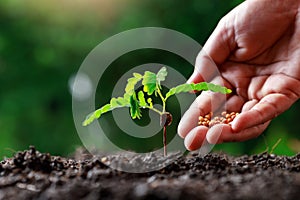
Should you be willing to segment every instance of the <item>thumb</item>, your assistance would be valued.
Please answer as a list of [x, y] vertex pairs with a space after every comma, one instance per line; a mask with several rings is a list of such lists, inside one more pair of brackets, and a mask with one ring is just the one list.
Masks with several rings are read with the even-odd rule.
[[234, 35], [234, 31], [232, 26], [228, 26], [227, 20], [228, 18], [226, 15], [219, 23], [199, 53], [196, 59], [195, 67], [194, 71], [192, 75], [187, 82], [192, 83], [192, 82], [196, 83], [204, 81], [209, 81], [219, 73], [218, 67], [230, 56], [231, 52], [235, 49], [236, 45]]

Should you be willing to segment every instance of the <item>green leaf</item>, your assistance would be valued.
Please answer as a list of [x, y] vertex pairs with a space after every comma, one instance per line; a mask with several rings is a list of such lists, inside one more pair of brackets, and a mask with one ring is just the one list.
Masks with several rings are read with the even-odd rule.
[[85, 126], [89, 125], [90, 124], [95, 120], [101, 117], [102, 114], [112, 110], [113, 109], [110, 104], [107, 104], [105, 105], [99, 109], [98, 109], [95, 111], [89, 114], [83, 122], [82, 125]]
[[128, 100], [127, 100], [122, 97], [117, 97], [119, 98], [112, 98], [110, 102], [111, 107], [115, 108], [120, 107], [128, 106]]
[[193, 91], [193, 88], [191, 84], [182, 84], [177, 86], [173, 88], [172, 88], [167, 92], [166, 97], [167, 98], [168, 98], [173, 95], [176, 94], [183, 92], [186, 92]]
[[133, 73], [133, 75], [135, 78], [142, 79], [143, 77], [141, 74], [137, 73]]
[[202, 83], [194, 84], [195, 83], [187, 84], [189, 83], [182, 84], [170, 89], [168, 93], [167, 91], [166, 98], [166, 99], [175, 94], [178, 94], [183, 92], [198, 91], [205, 91], [209, 90], [214, 92], [218, 92], [224, 94], [232, 93], [231, 92], [231, 90], [227, 88], [222, 86], [216, 85], [212, 83], [200, 82]]
[[161, 86], [160, 82], [165, 80], [166, 77], [168, 73], [167, 74], [167, 70], [166, 67], [162, 67], [159, 71], [156, 76], [157, 76], [156, 79], [157, 83], [159, 88], [161, 88]]
[[147, 70], [144, 74], [142, 84], [144, 87], [143, 86], [144, 93], [145, 91], [148, 95], [152, 95], [153, 93], [157, 88], [157, 81], [156, 79], [157, 77], [155, 73], [148, 71]]
[[124, 97], [113, 98], [111, 99], [109, 104], [107, 104], [88, 115], [82, 124], [84, 126], [86, 126], [90, 124], [95, 120], [101, 117], [101, 115], [105, 113], [113, 110], [114, 109], [122, 107], [130, 107], [130, 105], [129, 98], [125, 98], [125, 94]]
[[147, 103], [148, 103], [150, 108], [154, 108], [153, 107], [152, 99], [150, 98], [147, 99]]
[[132, 77], [127, 80], [127, 84], [125, 88], [125, 93], [127, 93], [131, 95], [134, 91], [135, 85], [144, 77], [141, 74], [137, 73], [133, 73], [133, 77]]
[[123, 97], [127, 102], [130, 102], [130, 99], [131, 95], [127, 93], [125, 93]]
[[228, 94], [232, 92], [231, 90], [225, 87], [211, 83], [202, 82], [202, 83], [195, 84], [195, 90], [200, 91], [205, 89], [201, 89], [203, 88], [208, 88], [205, 90], [209, 90], [214, 92], [218, 92], [224, 94]]
[[136, 97], [136, 93], [135, 92], [131, 95], [130, 100], [130, 112], [132, 119], [137, 119], [135, 118], [141, 119], [139, 118], [143, 115], [141, 115], [141, 111], [139, 105], [139, 104]]
[[149, 105], [146, 103], [146, 102], [143, 91], [139, 91], [138, 94], [139, 105], [142, 107], [145, 107]]

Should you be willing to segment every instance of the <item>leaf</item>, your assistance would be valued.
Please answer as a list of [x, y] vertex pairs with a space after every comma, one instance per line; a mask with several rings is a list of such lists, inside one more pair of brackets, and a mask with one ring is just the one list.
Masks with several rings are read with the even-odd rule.
[[82, 125], [85, 126], [89, 125], [90, 124], [95, 120], [101, 117], [102, 114], [112, 110], [113, 109], [110, 104], [107, 104], [105, 105], [99, 109], [98, 109], [95, 111], [89, 114], [83, 122]]
[[136, 78], [142, 79], [143, 77], [141, 74], [137, 73], [133, 73], [133, 76]]
[[157, 83], [159, 88], [161, 88], [161, 86], [160, 82], [165, 80], [166, 77], [168, 73], [167, 74], [167, 70], [166, 67], [162, 67], [159, 71], [156, 76], [157, 76], [156, 79]]
[[110, 102], [111, 107], [115, 108], [120, 107], [128, 106], [128, 100], [127, 100], [122, 97], [117, 97], [119, 98], [112, 98]]
[[[216, 85], [212, 83], [206, 83], [205, 82], [201, 83], [195, 84], [195, 90], [196, 90], [200, 91], [204, 89], [201, 88], [208, 88], [206, 89], [214, 92], [218, 92], [224, 94], [228, 94], [232, 92], [231, 90], [225, 87], [218, 85]], [[198, 90], [199, 87], [200, 90]]]
[[201, 82], [201, 83], [196, 84], [192, 83], [190, 84], [188, 83], [182, 84], [170, 89], [168, 93], [167, 91], [166, 98], [166, 99], [175, 94], [178, 94], [183, 92], [198, 91], [205, 91], [209, 90], [214, 92], [218, 92], [224, 94], [232, 93], [231, 92], [231, 90], [227, 88], [222, 86], [216, 85], [212, 83]]
[[85, 126], [89, 125], [90, 124], [95, 120], [101, 117], [101, 115], [105, 113], [113, 110], [114, 109], [122, 107], [130, 107], [129, 99], [130, 98], [126, 99], [124, 94], [124, 97], [112, 98], [110, 101], [110, 103], [105, 105], [99, 109], [98, 109], [87, 116], [85, 120], [83, 121], [82, 125]]
[[139, 105], [142, 107], [145, 107], [149, 105], [146, 103], [146, 102], [143, 91], [139, 91], [138, 94]]
[[150, 108], [154, 108], [153, 107], [152, 99], [150, 98], [148, 98], [147, 101], [149, 105]]
[[131, 95], [127, 93], [125, 93], [123, 97], [125, 101], [126, 100], [128, 103], [130, 100]]
[[186, 92], [193, 91], [193, 86], [190, 84], [183, 84], [179, 85], [175, 87], [170, 89], [168, 93], [167, 91], [166, 98], [168, 98], [173, 95], [176, 94], [183, 92]]
[[133, 77], [132, 77], [127, 80], [127, 84], [125, 88], [125, 93], [127, 93], [131, 95], [134, 90], [135, 86], [143, 77], [141, 74], [137, 73], [133, 73]]
[[141, 119], [139, 118], [143, 115], [141, 115], [141, 111], [139, 105], [139, 104], [136, 97], [136, 93], [135, 92], [131, 95], [130, 100], [130, 112], [132, 119], [137, 119], [135, 118]]
[[143, 86], [144, 93], [145, 91], [148, 95], [152, 95], [153, 93], [157, 88], [157, 81], [156, 79], [157, 77], [155, 73], [148, 71], [147, 70], [144, 74], [142, 84], [144, 87]]

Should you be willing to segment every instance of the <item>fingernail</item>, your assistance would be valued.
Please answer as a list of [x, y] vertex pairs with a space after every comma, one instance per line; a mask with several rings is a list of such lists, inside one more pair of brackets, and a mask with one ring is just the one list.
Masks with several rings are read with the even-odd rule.
[[206, 137], [207, 141], [211, 144], [217, 144], [219, 141], [219, 137], [220, 139], [222, 129], [222, 125], [216, 125], [214, 126], [208, 130]]

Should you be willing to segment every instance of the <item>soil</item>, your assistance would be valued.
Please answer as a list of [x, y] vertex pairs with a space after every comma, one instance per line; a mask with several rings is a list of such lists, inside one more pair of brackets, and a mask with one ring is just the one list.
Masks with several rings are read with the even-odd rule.
[[[90, 200], [99, 199], [196, 199], [299, 199], [300, 193], [300, 154], [290, 157], [264, 153], [256, 155], [233, 157], [224, 154], [214, 153], [203, 156], [192, 154], [180, 157], [170, 164], [157, 171], [145, 173], [128, 173], [115, 170], [106, 166], [105, 162], [114, 160], [123, 161], [125, 155], [112, 157], [106, 156], [94, 156], [83, 151], [77, 152], [73, 158], [64, 158], [37, 151], [33, 146], [27, 150], [16, 153], [14, 157], [3, 160], [0, 165], [0, 199], [86, 199]], [[154, 159], [164, 159], [164, 157], [157, 157]]]

